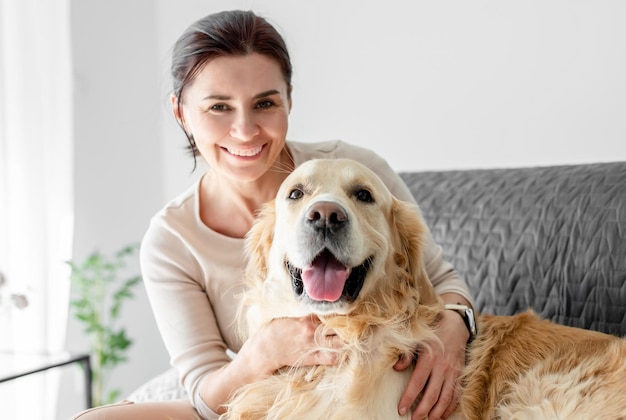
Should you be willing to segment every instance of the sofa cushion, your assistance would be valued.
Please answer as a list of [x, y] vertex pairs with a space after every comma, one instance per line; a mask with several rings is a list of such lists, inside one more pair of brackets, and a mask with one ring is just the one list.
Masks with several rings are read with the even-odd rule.
[[531, 308], [543, 316], [561, 324], [597, 330], [621, 336], [626, 335], [626, 162], [532, 168], [414, 172], [400, 174], [416, 199], [436, 241], [443, 246], [445, 258], [451, 262], [468, 283], [480, 312], [509, 315]]
[[174, 368], [171, 368], [142, 385], [131, 393], [126, 399], [130, 401], [138, 402], [151, 401], [164, 401], [176, 399], [187, 398], [187, 393], [180, 383], [178, 373]]

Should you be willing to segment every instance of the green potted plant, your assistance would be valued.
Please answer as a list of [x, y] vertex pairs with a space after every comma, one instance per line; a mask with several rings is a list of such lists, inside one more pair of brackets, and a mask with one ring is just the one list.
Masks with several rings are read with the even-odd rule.
[[98, 251], [94, 252], [83, 261], [79, 263], [68, 261], [71, 271], [72, 295], [70, 305], [74, 317], [84, 325], [84, 332], [89, 338], [93, 379], [92, 386], [93, 407], [114, 402], [122, 392], [118, 388], [105, 392], [105, 380], [112, 369], [127, 360], [126, 353], [132, 342], [124, 328], [117, 325], [123, 302], [133, 297], [132, 290], [142, 279], [139, 275], [124, 278], [122, 271], [126, 266], [126, 260], [138, 250], [139, 245], [133, 244], [122, 248], [111, 257], [106, 256]]

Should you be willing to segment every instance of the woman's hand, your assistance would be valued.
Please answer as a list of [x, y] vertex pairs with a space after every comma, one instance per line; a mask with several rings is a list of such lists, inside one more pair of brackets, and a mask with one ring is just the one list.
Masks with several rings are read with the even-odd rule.
[[324, 336], [316, 340], [316, 331], [321, 322], [314, 316], [298, 318], [282, 318], [273, 320], [245, 342], [232, 362], [206, 375], [202, 383], [201, 396], [205, 403], [214, 411], [219, 414], [223, 413], [225, 409], [224, 404], [235, 390], [246, 384], [266, 378], [282, 367], [291, 366], [328, 365], [337, 363], [336, 353], [331, 350], [340, 346], [340, 341], [337, 336], [330, 331], [326, 332]]
[[[331, 365], [337, 362], [336, 354], [331, 350], [339, 346], [339, 339], [332, 331], [328, 331], [324, 336], [316, 338], [316, 332], [321, 322], [316, 316], [308, 316], [300, 318], [284, 318], [274, 319], [245, 344], [253, 349], [255, 363], [263, 375], [271, 375], [278, 369], [287, 366]], [[322, 349], [328, 347], [328, 352]]]
[[[419, 349], [414, 371], [408, 385], [399, 402], [398, 411], [402, 416], [407, 413], [419, 394], [423, 391], [421, 398], [411, 417], [414, 420], [427, 418], [432, 419], [446, 418], [452, 414], [458, 405], [460, 394], [460, 388], [456, 385], [465, 365], [465, 347], [470, 335], [462, 318], [453, 311], [447, 310], [443, 312], [436, 332], [444, 347], [432, 345], [430, 349]], [[397, 370], [405, 370], [413, 360], [403, 358], [398, 361], [394, 367]]]

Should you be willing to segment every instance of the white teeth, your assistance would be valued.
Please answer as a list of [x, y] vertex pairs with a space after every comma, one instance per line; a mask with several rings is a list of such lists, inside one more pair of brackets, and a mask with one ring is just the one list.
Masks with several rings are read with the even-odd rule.
[[260, 146], [254, 149], [244, 150], [239, 150], [227, 148], [227, 151], [231, 154], [236, 156], [249, 157], [254, 156], [260, 153], [263, 147], [261, 146]]

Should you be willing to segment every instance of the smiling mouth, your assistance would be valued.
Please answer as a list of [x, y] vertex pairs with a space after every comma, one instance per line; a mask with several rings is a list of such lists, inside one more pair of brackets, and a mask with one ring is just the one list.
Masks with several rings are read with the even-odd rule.
[[249, 149], [240, 149], [226, 148], [222, 148], [225, 150], [230, 154], [234, 156], [241, 157], [253, 157], [259, 154], [260, 154], [264, 147], [265, 146], [260, 146], [255, 148]]
[[358, 266], [350, 268], [342, 264], [327, 248], [318, 254], [310, 265], [303, 269], [293, 266], [289, 261], [285, 261], [286, 268], [290, 272], [292, 289], [296, 297], [300, 299], [306, 297], [315, 302], [337, 302], [341, 300], [352, 302], [356, 300], [364, 284], [365, 279], [371, 265], [373, 257], [368, 258]]

